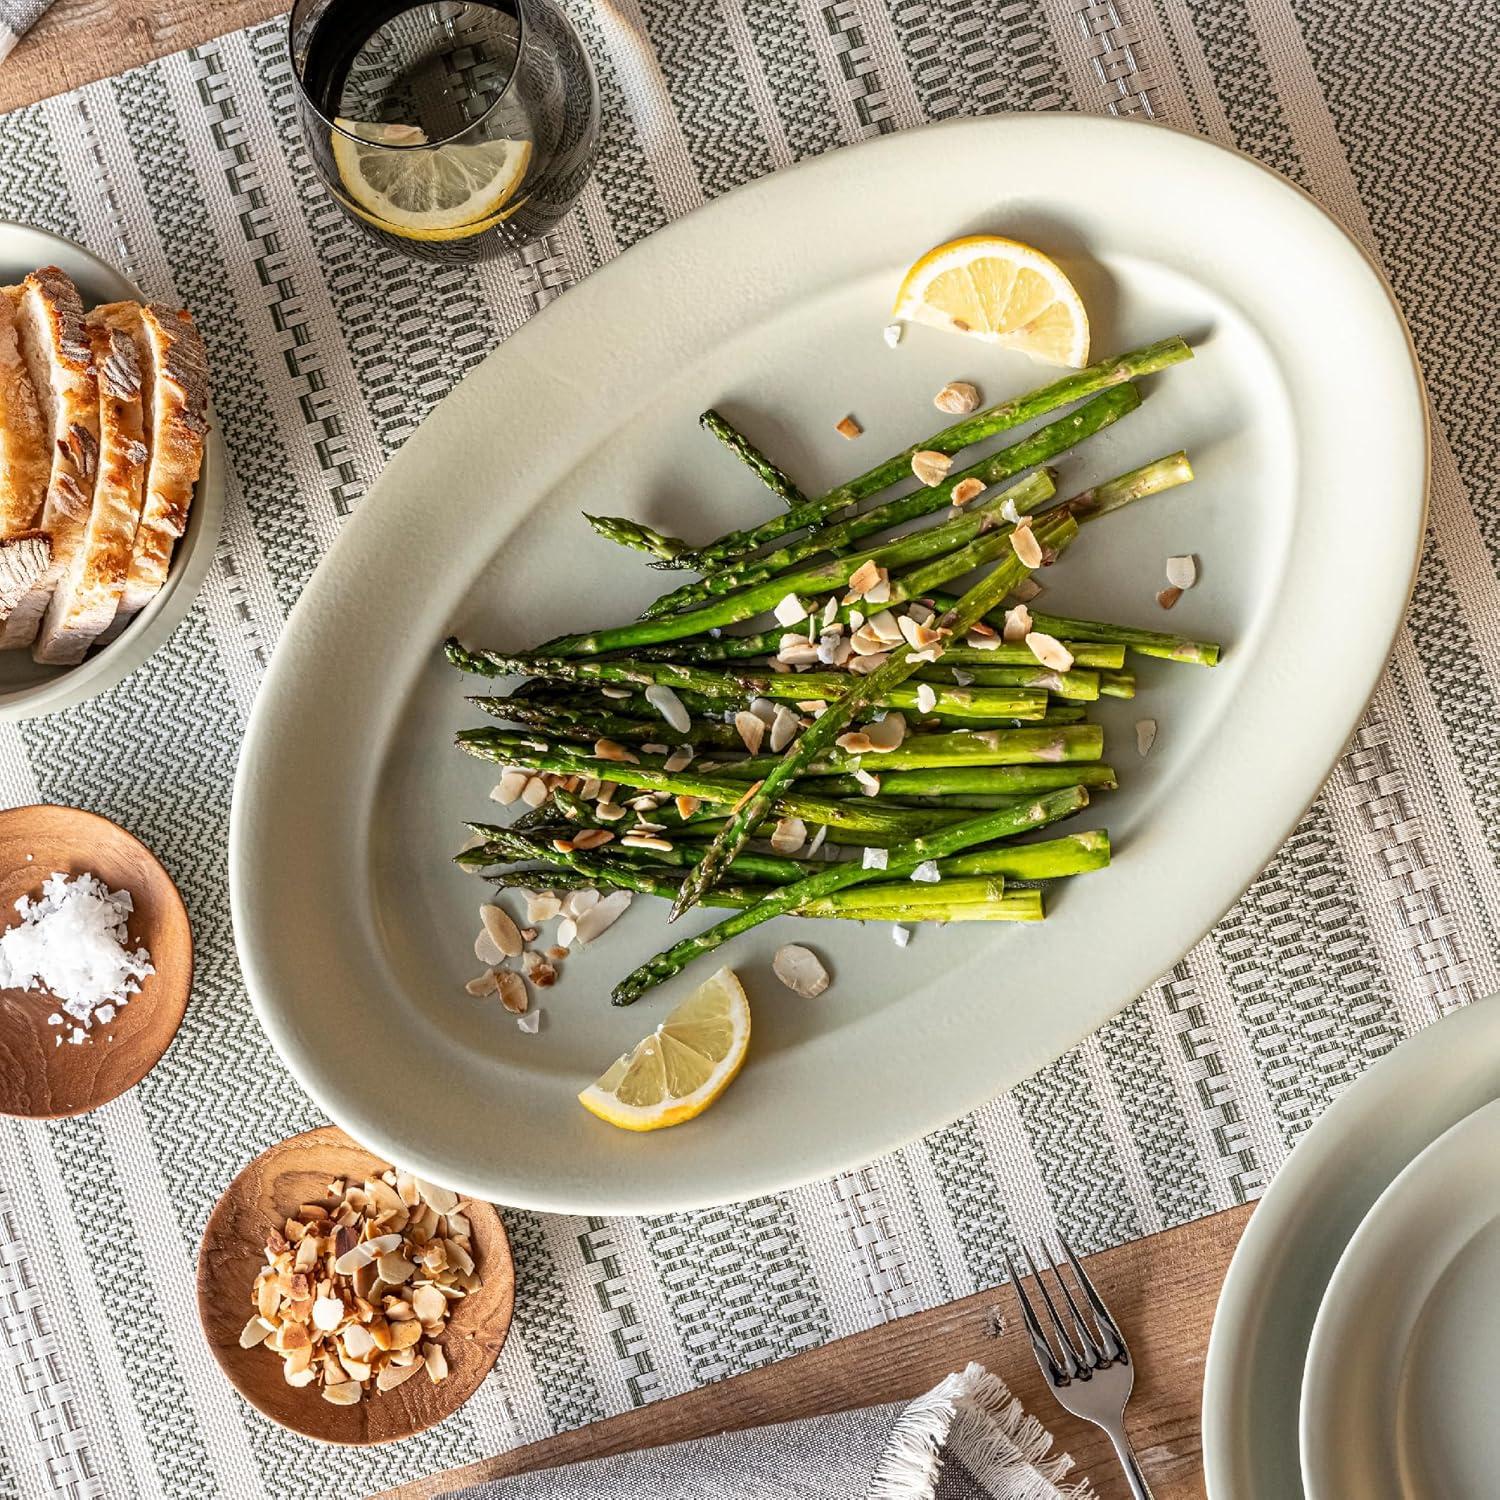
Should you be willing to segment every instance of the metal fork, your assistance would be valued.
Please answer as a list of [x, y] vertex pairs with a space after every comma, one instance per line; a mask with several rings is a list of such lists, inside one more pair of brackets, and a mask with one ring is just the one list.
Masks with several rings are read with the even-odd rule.
[[1086, 1318], [1061, 1272], [1056, 1258], [1040, 1247], [1040, 1259], [1048, 1266], [1068, 1312], [1066, 1325], [1030, 1250], [1020, 1246], [1045, 1306], [1055, 1344], [1044, 1333], [1008, 1252], [1005, 1258], [1037, 1361], [1058, 1402], [1069, 1412], [1098, 1426], [1110, 1437], [1127, 1478], [1134, 1500], [1154, 1500], [1124, 1429], [1124, 1411], [1133, 1387], [1134, 1368], [1123, 1336], [1071, 1248], [1059, 1234], [1059, 1242], [1092, 1318]]

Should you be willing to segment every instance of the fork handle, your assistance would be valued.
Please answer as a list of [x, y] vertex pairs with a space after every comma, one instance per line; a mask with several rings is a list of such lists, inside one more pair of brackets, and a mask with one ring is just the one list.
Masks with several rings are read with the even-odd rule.
[[1106, 1426], [1101, 1423], [1112, 1442], [1131, 1490], [1132, 1500], [1154, 1500], [1153, 1494], [1140, 1467], [1122, 1424], [1115, 1426]]

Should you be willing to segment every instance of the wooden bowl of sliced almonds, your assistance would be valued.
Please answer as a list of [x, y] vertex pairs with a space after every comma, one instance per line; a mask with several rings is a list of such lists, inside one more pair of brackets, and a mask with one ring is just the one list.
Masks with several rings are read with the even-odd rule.
[[201, 1321], [212, 1352], [233, 1385], [251, 1405], [284, 1427], [320, 1441], [354, 1446], [410, 1437], [447, 1417], [463, 1405], [492, 1367], [508, 1333], [514, 1301], [514, 1269], [505, 1228], [492, 1205], [466, 1199], [385, 1164], [334, 1126], [289, 1137], [255, 1159], [230, 1184], [209, 1218], [198, 1257], [197, 1288]]

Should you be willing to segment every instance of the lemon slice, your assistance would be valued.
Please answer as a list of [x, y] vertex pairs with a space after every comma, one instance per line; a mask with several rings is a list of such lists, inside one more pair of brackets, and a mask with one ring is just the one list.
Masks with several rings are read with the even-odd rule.
[[701, 1114], [721, 1095], [740, 1070], [749, 1042], [751, 1023], [749, 1005], [737, 976], [725, 967], [712, 976], [630, 1052], [619, 1058], [596, 1082], [577, 1096], [585, 1108], [601, 1119], [624, 1130], [647, 1131], [680, 1124]]
[[448, 237], [452, 231], [477, 232], [495, 222], [523, 181], [532, 150], [530, 141], [502, 139], [468, 145], [452, 144], [423, 148], [421, 132], [412, 127], [393, 127], [339, 119], [332, 140], [334, 160], [342, 182], [358, 210], [389, 231], [414, 238]]
[[1018, 349], [1051, 363], [1077, 368], [1087, 363], [1089, 340], [1088, 317], [1078, 293], [1059, 266], [1044, 254], [1022, 243], [998, 236], [973, 236], [955, 240], [927, 252], [909, 269], [896, 299], [895, 316], [960, 332], [1007, 347]]

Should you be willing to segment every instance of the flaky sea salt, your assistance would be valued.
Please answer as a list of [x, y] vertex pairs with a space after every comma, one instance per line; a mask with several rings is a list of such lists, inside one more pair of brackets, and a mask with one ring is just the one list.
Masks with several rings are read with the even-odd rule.
[[21, 922], [0, 935], [0, 987], [49, 991], [63, 1013], [75, 1023], [68, 1040], [80, 1045], [95, 1018], [106, 1024], [140, 987], [140, 980], [155, 972], [145, 948], [127, 949], [127, 924], [134, 907], [129, 891], [113, 891], [87, 871], [72, 878], [59, 872], [48, 876], [39, 899], [22, 896], [15, 904]]

